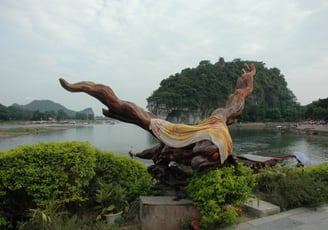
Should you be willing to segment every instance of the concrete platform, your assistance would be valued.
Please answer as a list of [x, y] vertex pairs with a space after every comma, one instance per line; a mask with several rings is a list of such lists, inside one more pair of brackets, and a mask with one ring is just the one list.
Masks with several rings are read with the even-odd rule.
[[254, 199], [255, 198], [251, 198], [245, 203], [244, 204], [243, 209], [244, 209], [246, 213], [253, 217], [263, 217], [272, 215], [276, 214], [280, 212], [280, 207], [262, 200]]
[[182, 199], [178, 201], [174, 200], [175, 196], [141, 196], [140, 199], [140, 215], [139, 215], [141, 227], [142, 230], [177, 230], [181, 229], [181, 222], [186, 218], [190, 217], [200, 219], [200, 214], [197, 209], [193, 206], [192, 201], [188, 199]]

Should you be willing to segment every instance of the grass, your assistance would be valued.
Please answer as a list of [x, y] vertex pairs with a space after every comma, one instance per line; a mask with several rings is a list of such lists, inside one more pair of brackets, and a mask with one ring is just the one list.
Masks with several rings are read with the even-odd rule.
[[36, 134], [49, 131], [56, 130], [61, 130], [69, 128], [67, 127], [63, 127], [53, 126], [51, 127], [25, 127], [7, 128], [0, 128], [0, 138], [7, 138], [19, 136], [21, 135]]

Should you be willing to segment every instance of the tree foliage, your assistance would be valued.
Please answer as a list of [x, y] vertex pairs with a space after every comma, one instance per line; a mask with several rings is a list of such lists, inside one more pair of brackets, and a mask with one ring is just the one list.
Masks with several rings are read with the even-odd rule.
[[231, 62], [225, 62], [221, 59], [218, 63], [212, 64], [206, 60], [200, 62], [198, 66], [194, 68], [187, 68], [161, 81], [159, 88], [153, 92], [151, 96], [147, 98], [149, 108], [164, 106], [170, 110], [178, 109], [192, 111], [200, 110], [207, 114], [219, 107], [223, 107], [228, 96], [234, 92], [237, 79], [240, 75], [244, 63], [254, 63], [257, 69], [257, 73], [255, 77], [253, 93], [246, 99], [246, 104], [245, 109], [241, 117], [242, 121], [287, 121], [303, 119], [301, 107], [292, 91], [288, 89], [286, 80], [278, 68], [267, 68], [263, 62], [249, 61], [243, 61], [237, 58]]
[[317, 120], [323, 120], [328, 121], [328, 98], [324, 99], [321, 99], [317, 100], [306, 106], [305, 107], [305, 114], [306, 118], [311, 118]]

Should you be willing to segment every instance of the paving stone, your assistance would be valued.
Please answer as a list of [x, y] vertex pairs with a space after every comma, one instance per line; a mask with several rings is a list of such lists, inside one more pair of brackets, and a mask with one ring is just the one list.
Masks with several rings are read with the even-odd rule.
[[[319, 208], [315, 210], [313, 209], [304, 209], [304, 211], [302, 214], [292, 215], [289, 217], [292, 219], [301, 221], [305, 223], [316, 223], [327, 219], [328, 213], [328, 209], [324, 208]], [[327, 228], [328, 230], [328, 225]]]
[[289, 218], [281, 218], [283, 219], [278, 219], [273, 221], [264, 223], [255, 227], [257, 227], [257, 229], [264, 230], [272, 230], [276, 229], [278, 230], [289, 229], [297, 227], [302, 225], [304, 223], [296, 220], [293, 220]]
[[252, 198], [251, 198], [245, 203], [244, 204], [244, 210], [250, 215], [256, 217], [263, 217], [268, 216], [279, 213], [280, 211], [280, 207], [265, 201], [260, 200]]
[[321, 207], [316, 210], [305, 208], [299, 208], [280, 213], [273, 215], [251, 220], [237, 225], [231, 226], [223, 229], [226, 230], [279, 230], [328, 230], [328, 204]]

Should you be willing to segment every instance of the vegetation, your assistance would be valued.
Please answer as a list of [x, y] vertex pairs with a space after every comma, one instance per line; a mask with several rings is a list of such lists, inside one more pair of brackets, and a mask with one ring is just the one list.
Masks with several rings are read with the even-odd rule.
[[96, 202], [100, 205], [96, 207], [99, 208], [100, 212], [98, 213], [100, 213], [97, 217], [97, 219], [101, 219], [104, 215], [108, 214], [117, 213], [122, 211], [126, 211], [127, 206], [128, 208], [128, 203], [125, 198], [125, 191], [119, 184], [109, 183], [108, 184], [99, 182], [100, 186], [100, 187], [96, 192]]
[[116, 196], [113, 204], [124, 209], [137, 200], [139, 195], [149, 194], [152, 180], [143, 164], [126, 156], [121, 156], [108, 152], [100, 151], [92, 147], [88, 143], [74, 142], [63, 142], [22, 146], [5, 152], [0, 152], [0, 228], [13, 229], [20, 227], [24, 229], [66, 229], [60, 225], [72, 227], [67, 229], [98, 229], [94, 226], [101, 226], [103, 221], [96, 221], [97, 217], [109, 204], [99, 203], [99, 192], [105, 188], [117, 188], [118, 193], [111, 193]]
[[328, 121], [328, 98], [324, 99], [321, 99], [317, 100], [306, 106], [305, 107], [305, 117], [307, 118], [311, 118], [315, 120], [321, 120]]
[[205, 229], [209, 229], [215, 226], [222, 225], [227, 225], [239, 222], [240, 209], [241, 205], [246, 201], [254, 186], [255, 181], [251, 170], [245, 166], [239, 164], [236, 166], [224, 167], [219, 169], [213, 170], [202, 176], [196, 176], [191, 179], [187, 187], [187, 191], [193, 202], [196, 208], [200, 211], [201, 215], [200, 226]]
[[43, 126], [41, 127], [26, 127], [4, 128], [0, 128], [0, 138], [5, 137], [13, 137], [23, 135], [33, 134], [37, 134], [50, 131], [57, 130], [61, 130], [66, 129], [69, 127], [61, 126], [51, 126], [45, 127], [47, 126]]
[[[328, 163], [306, 167], [294, 168], [277, 166], [264, 169], [259, 174], [254, 174], [247, 168], [239, 164], [237, 167], [227, 167], [211, 171], [204, 175], [192, 177], [188, 185], [187, 190], [194, 204], [199, 210], [201, 214], [200, 227], [206, 229], [210, 229], [215, 227], [239, 222], [240, 212], [240, 207], [249, 196], [254, 196], [259, 199], [267, 201], [277, 205], [283, 210], [301, 207], [308, 207], [315, 208], [328, 201]], [[183, 222], [185, 228], [191, 220], [191, 218]]]
[[327, 103], [328, 99], [321, 100], [317, 103], [305, 107], [300, 105], [292, 91], [287, 88], [287, 83], [284, 77], [278, 68], [267, 68], [263, 62], [249, 61], [243, 61], [237, 58], [231, 62], [224, 62], [222, 57], [219, 62], [212, 64], [208, 61], [201, 61], [196, 68], [187, 68], [161, 81], [159, 88], [153, 92], [151, 96], [147, 98], [148, 104], [148, 109], [156, 114], [156, 109], [160, 107], [165, 106], [173, 114], [177, 114], [181, 111], [201, 111], [202, 116], [207, 117], [214, 109], [224, 106], [225, 102], [228, 97], [235, 89], [237, 79], [240, 75], [244, 63], [254, 63], [257, 69], [257, 73], [255, 77], [253, 93], [247, 98], [245, 109], [239, 120], [252, 122], [259, 121], [295, 121], [302, 120], [310, 116], [319, 119], [327, 119], [328, 111]]
[[267, 168], [256, 176], [257, 185], [254, 191], [255, 193], [260, 199], [268, 201], [277, 205], [283, 210], [286, 210], [299, 207], [316, 207], [323, 203], [328, 203], [328, 163], [323, 164], [301, 168], [292, 169], [287, 167], [281, 167]]
[[[154, 181], [147, 172], [145, 165], [126, 156], [115, 155], [114, 153], [101, 151], [91, 146], [87, 143], [77, 142], [63, 142], [22, 146], [0, 153], [0, 229], [109, 229], [102, 217], [104, 213], [115, 209], [124, 211], [124, 222], [138, 213], [138, 196], [151, 194], [150, 187]], [[328, 163], [320, 165], [294, 169], [283, 167], [268, 168], [255, 175], [251, 170], [240, 164], [234, 166], [213, 170], [201, 176], [195, 176], [191, 178], [187, 187], [188, 193], [194, 204], [199, 210], [202, 216], [200, 223], [201, 227], [207, 229], [239, 222], [240, 206], [249, 196], [252, 191], [259, 198], [276, 204], [284, 210], [303, 206], [316, 207], [321, 204], [328, 201]], [[117, 225], [112, 227], [117, 230]]]
[[60, 109], [61, 110], [49, 110], [45, 111], [24, 109], [16, 105], [9, 106], [7, 107], [1, 104], [0, 105], [0, 120], [6, 121], [13, 120], [15, 121], [20, 120], [27, 120], [42, 121], [40, 120], [46, 121], [49, 119], [54, 119], [59, 121], [64, 120], [74, 119], [79, 120], [93, 120], [94, 118], [94, 114], [81, 112], [78, 112], [73, 115], [71, 115], [67, 114], [64, 110]]

